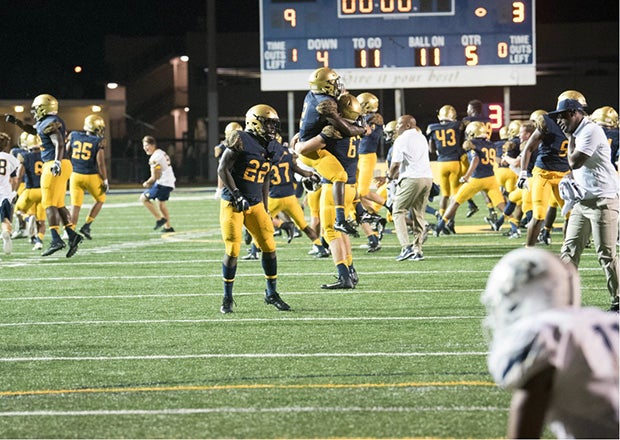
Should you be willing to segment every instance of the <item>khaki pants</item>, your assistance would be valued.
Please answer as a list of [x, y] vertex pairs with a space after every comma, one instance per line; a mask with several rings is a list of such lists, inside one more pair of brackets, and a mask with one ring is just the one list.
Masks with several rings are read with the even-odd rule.
[[422, 253], [422, 248], [423, 234], [426, 226], [426, 222], [424, 217], [432, 182], [432, 178], [403, 178], [397, 186], [393, 207], [393, 219], [397, 236], [401, 247], [409, 246], [409, 236], [407, 228], [406, 219], [407, 214], [411, 209], [412, 217], [412, 226], [414, 238], [412, 244], [413, 251]]

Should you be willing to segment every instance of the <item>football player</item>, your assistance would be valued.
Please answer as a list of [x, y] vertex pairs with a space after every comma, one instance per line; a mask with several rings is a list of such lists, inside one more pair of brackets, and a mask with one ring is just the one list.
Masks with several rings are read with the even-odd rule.
[[[353, 264], [350, 237], [335, 228], [337, 204], [332, 189], [333, 183], [323, 176], [321, 196], [320, 220], [324, 231], [323, 234], [328, 244], [338, 273], [336, 282], [324, 284], [320, 288], [327, 289], [354, 289], [358, 281], [358, 276]], [[299, 145], [293, 145], [301, 148], [322, 149], [330, 152], [338, 161], [346, 173], [344, 208], [346, 214], [353, 212], [353, 203], [356, 193], [356, 180], [358, 156], [357, 151], [359, 144], [360, 136], [346, 137], [333, 126], [329, 125], [324, 127], [321, 133], [306, 141], [299, 140]], [[338, 97], [338, 112], [350, 121], [355, 121], [362, 113], [361, 107], [355, 96], [348, 94], [344, 94]], [[293, 143], [297, 143], [297, 138], [293, 138]]]
[[72, 207], [72, 220], [77, 224], [84, 197], [84, 192], [87, 191], [94, 198], [95, 202], [91, 208], [84, 224], [80, 229], [80, 233], [91, 241], [91, 225], [100, 211], [106, 199], [106, 193], [109, 188], [104, 150], [105, 146], [105, 122], [103, 118], [92, 113], [84, 119], [83, 131], [74, 131], [70, 133], [67, 146], [70, 152], [73, 171], [70, 180], [70, 192]]
[[339, 75], [333, 70], [327, 67], [321, 67], [312, 72], [309, 78], [310, 90], [305, 97], [300, 122], [299, 138], [302, 142], [298, 144], [296, 152], [305, 164], [312, 167], [324, 178], [333, 183], [334, 198], [336, 205], [336, 221], [334, 228], [347, 234], [358, 235], [356, 229], [346, 220], [344, 207], [345, 183], [347, 179], [346, 173], [339, 161], [330, 152], [315, 144], [311, 147], [303, 142], [320, 135], [324, 126], [331, 125], [345, 137], [360, 136], [371, 133], [369, 127], [353, 125], [357, 122], [363, 124], [363, 119], [351, 122], [346, 121], [338, 112], [337, 98], [345, 91], [344, 86]]
[[439, 214], [443, 215], [447, 209], [450, 199], [454, 197], [461, 185], [459, 181], [461, 174], [460, 158], [463, 154], [462, 146], [463, 138], [464, 126], [463, 122], [457, 120], [457, 113], [455, 108], [451, 105], [444, 105], [439, 109], [438, 116], [439, 122], [430, 124], [427, 128], [426, 134], [428, 138], [429, 147], [429, 151], [436, 154], [439, 167], [439, 185], [441, 189], [441, 196], [439, 204]]
[[487, 125], [477, 120], [468, 124], [465, 131], [466, 140], [462, 146], [467, 153], [470, 165], [465, 175], [460, 178], [462, 185], [443, 216], [436, 225], [435, 236], [439, 236], [441, 232], [449, 234], [446, 226], [454, 217], [459, 206], [465, 201], [480, 191], [486, 192], [493, 206], [502, 211], [505, 206], [504, 199], [494, 175], [494, 165], [496, 153], [495, 147], [488, 139]]
[[[152, 136], [146, 136], [142, 139], [143, 149], [149, 158], [150, 176], [142, 185], [145, 188], [149, 188], [140, 196], [139, 200], [156, 219], [154, 230], [157, 230], [163, 227], [163, 232], [168, 233], [176, 232], [170, 222], [170, 215], [167, 204], [171, 193], [175, 188], [176, 177], [168, 154], [158, 147], [156, 139]], [[152, 200], [158, 200], [158, 206], [153, 204]]]
[[[528, 223], [526, 246], [535, 247], [552, 197], [563, 207], [564, 203], [559, 194], [559, 182], [570, 170], [567, 158], [568, 141], [565, 135], [555, 121], [546, 113], [540, 113], [535, 121], [536, 129], [527, 142], [523, 150], [521, 158], [521, 170], [517, 184], [520, 188], [524, 187], [528, 179], [527, 170], [530, 163], [532, 151], [537, 149], [538, 153], [532, 173], [530, 191], [532, 199], [532, 220]], [[585, 97], [579, 92], [572, 90], [568, 90], [559, 95], [558, 101], [568, 98], [578, 100], [585, 108], [587, 105]]]
[[18, 158], [20, 165], [17, 171], [18, 180], [23, 178], [25, 185], [24, 191], [20, 194], [15, 206], [16, 212], [28, 213], [32, 213], [29, 218], [28, 223], [33, 228], [27, 228], [30, 235], [34, 237], [33, 250], [41, 250], [45, 231], [45, 210], [42, 204], [41, 186], [40, 182], [43, 163], [41, 157], [41, 141], [38, 135], [33, 135], [25, 133], [28, 135], [26, 140], [28, 151], [19, 155]]
[[618, 169], [619, 141], [618, 118], [618, 113], [613, 107], [607, 106], [599, 107], [592, 113], [591, 118], [593, 121], [602, 127], [606, 135], [611, 148], [611, 160], [616, 170]]
[[[26, 226], [26, 213], [19, 211], [15, 211], [14, 216], [17, 221], [18, 228], [13, 230], [12, 239], [21, 238], [25, 238], [27, 235]], [[29, 134], [25, 131], [20, 134], [18, 145], [10, 149], [10, 153], [19, 160], [20, 155], [25, 154], [28, 150], [27, 139]], [[20, 176], [19, 181], [19, 185], [17, 191], [19, 197], [25, 189], [25, 181]]]
[[66, 247], [66, 243], [62, 239], [59, 231], [61, 221], [69, 238], [69, 248], [65, 257], [72, 257], [77, 251], [83, 237], [75, 231], [75, 226], [65, 205], [65, 195], [68, 181], [72, 172], [72, 164], [68, 157], [65, 142], [66, 129], [64, 121], [58, 116], [58, 101], [52, 95], [42, 94], [35, 97], [31, 105], [31, 112], [36, 122], [34, 126], [25, 123], [11, 115], [6, 115], [6, 120], [16, 125], [30, 134], [38, 134], [42, 142], [41, 153], [43, 164], [41, 179], [42, 203], [45, 209], [52, 240], [49, 248], [42, 252], [41, 256], [48, 256]]
[[[234, 121], [227, 124], [224, 131], [224, 139], [218, 144], [214, 148], [214, 156], [218, 161], [221, 156], [223, 152], [226, 147], [226, 138], [228, 134], [235, 130], [243, 130], [243, 127], [237, 122]], [[214, 199], [219, 199], [221, 195], [221, 191], [223, 187], [222, 182], [218, 175], [217, 189], [214, 194]]]
[[8, 255], [12, 252], [12, 216], [13, 212], [12, 205], [17, 197], [18, 180], [16, 176], [16, 171], [19, 165], [18, 159], [9, 153], [11, 139], [8, 134], [0, 132], [0, 211], [1, 235], [3, 242], [3, 252]]
[[282, 300], [277, 290], [277, 262], [273, 223], [267, 209], [269, 186], [269, 176], [276, 151], [270, 148], [279, 130], [279, 116], [273, 107], [263, 104], [258, 104], [246, 111], [245, 131], [233, 130], [227, 138], [227, 147], [221, 157], [218, 168], [218, 174], [224, 184], [220, 204], [220, 223], [225, 249], [222, 266], [222, 273], [224, 285], [224, 294], [220, 311], [225, 314], [233, 312], [233, 288], [242, 238], [242, 230], [244, 225], [262, 252], [261, 260], [266, 282], [266, 287], [264, 301], [282, 311], [290, 311], [290, 306]]
[[618, 316], [595, 308], [580, 308], [580, 280], [574, 266], [562, 262], [558, 257], [543, 249], [520, 248], [507, 253], [493, 268], [481, 299], [488, 312], [484, 324], [490, 335], [490, 346], [487, 361], [489, 371], [498, 385], [513, 392], [509, 413], [507, 438], [540, 438], [545, 425], [559, 438], [619, 438], [618, 365], [619, 348], [618, 327]]

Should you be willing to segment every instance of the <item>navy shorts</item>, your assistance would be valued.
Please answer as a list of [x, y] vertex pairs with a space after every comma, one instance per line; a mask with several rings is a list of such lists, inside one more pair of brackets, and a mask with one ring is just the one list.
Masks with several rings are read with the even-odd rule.
[[144, 192], [144, 194], [147, 198], [151, 200], [156, 199], [160, 201], [165, 201], [169, 200], [170, 193], [174, 190], [174, 188], [157, 184], [156, 182], [150, 189]]

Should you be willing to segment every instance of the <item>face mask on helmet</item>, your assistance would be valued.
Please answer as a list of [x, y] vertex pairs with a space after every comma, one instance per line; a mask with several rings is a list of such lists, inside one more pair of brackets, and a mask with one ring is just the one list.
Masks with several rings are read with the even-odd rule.
[[58, 110], [58, 101], [51, 95], [47, 94], [37, 95], [33, 101], [31, 107], [31, 113], [36, 121], [40, 120], [44, 117], [48, 115], [53, 115], [57, 114]]
[[314, 93], [326, 94], [331, 96], [337, 98], [344, 92], [345, 88], [340, 76], [333, 70], [327, 67], [321, 67], [312, 72], [309, 78], [310, 90]]
[[500, 259], [493, 269], [488, 279], [485, 291], [481, 297], [481, 301], [488, 311], [484, 326], [494, 334], [500, 333], [519, 320], [549, 309], [568, 306], [578, 307], [580, 303], [580, 283], [578, 273], [572, 265], [563, 263], [557, 256], [545, 250], [536, 248], [520, 248], [510, 252]]
[[384, 137], [387, 142], [392, 142], [396, 137], [396, 128], [397, 122], [393, 120], [385, 124], [383, 132]]
[[246, 124], [245, 131], [249, 132], [262, 139], [268, 142], [275, 139], [280, 129], [280, 122], [277, 112], [270, 105], [260, 104], [249, 109], [246, 114]]

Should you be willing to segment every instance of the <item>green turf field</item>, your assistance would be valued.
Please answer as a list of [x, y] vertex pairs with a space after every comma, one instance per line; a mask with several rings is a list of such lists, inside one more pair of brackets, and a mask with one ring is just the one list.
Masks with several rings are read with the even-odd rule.
[[[400, 250], [394, 233], [387, 233], [380, 251], [371, 255], [359, 247], [366, 239], [354, 239], [354, 260], [361, 281], [354, 291], [321, 291], [320, 284], [335, 280], [332, 259], [317, 259], [307, 254], [311, 244], [304, 236], [288, 244], [278, 236], [278, 291], [294, 310], [282, 313], [263, 303], [264, 281], [260, 261], [240, 261], [235, 285], [236, 313], [224, 316], [219, 311], [222, 293], [221, 264], [223, 250], [218, 221], [218, 204], [211, 192], [176, 189], [169, 204], [176, 233], [164, 235], [153, 231], [154, 219], [137, 201], [138, 193], [112, 193], [92, 229], [93, 241], [84, 241], [75, 257], [66, 259], [63, 251], [42, 259], [26, 239], [14, 240], [14, 252], [0, 261], [0, 438], [371, 438], [384, 437], [495, 438], [504, 436], [510, 395], [494, 387], [486, 368], [486, 345], [481, 323], [484, 311], [478, 300], [490, 269], [505, 252], [523, 245], [524, 240], [509, 240], [483, 226], [483, 210], [470, 219], [465, 219], [466, 206], [457, 213], [457, 235], [427, 239], [424, 261], [394, 261]], [[604, 277], [593, 251], [588, 249], [581, 264], [584, 303], [607, 309], [609, 300]], [[551, 251], [558, 252], [562, 233], [554, 232]]]

